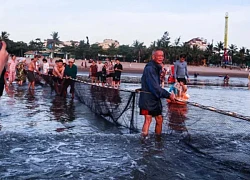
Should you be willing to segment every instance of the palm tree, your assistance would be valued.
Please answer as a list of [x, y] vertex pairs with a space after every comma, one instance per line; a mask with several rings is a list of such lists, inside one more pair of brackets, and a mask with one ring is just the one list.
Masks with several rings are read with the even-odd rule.
[[220, 42], [217, 43], [215, 47], [215, 49], [220, 55], [221, 53], [221, 52], [224, 48], [224, 43], [220, 41]]
[[170, 37], [168, 31], [165, 31], [161, 39], [163, 47], [166, 48], [169, 46], [170, 42]]
[[116, 57], [114, 56], [117, 55], [118, 50], [115, 43], [111, 43], [113, 44], [109, 45], [109, 48], [107, 50], [107, 54], [112, 58]]
[[102, 47], [97, 44], [92, 44], [90, 48], [90, 58], [94, 58], [94, 59], [98, 60], [99, 57], [98, 56], [99, 54], [103, 54], [103, 50]]
[[123, 61], [125, 61], [125, 59], [129, 60], [131, 63], [132, 58], [132, 54], [131, 50], [132, 48], [128, 45], [122, 45], [118, 47], [118, 54], [123, 56]]
[[[175, 38], [174, 46], [176, 46], [176, 47], [180, 46], [180, 41], [181, 37], [179, 36], [176, 40]], [[169, 39], [170, 39], [170, 38], [169, 37]]]
[[28, 45], [24, 42], [20, 41], [15, 43], [15, 48], [14, 48], [16, 51], [15, 55], [16, 54], [17, 54], [22, 57], [23, 57], [23, 53], [28, 50]]
[[250, 50], [248, 49], [246, 49], [246, 58], [245, 58], [247, 66], [248, 66], [249, 69], [250, 67]]
[[54, 53], [56, 48], [56, 45], [59, 45], [60, 43], [59, 37], [60, 38], [58, 35], [58, 32], [52, 32], [51, 37], [52, 35], [52, 59], [54, 57]]
[[174, 40], [176, 41], [172, 44], [174, 45], [169, 48], [173, 51], [169, 51], [167, 52], [170, 53], [172, 52], [172, 56], [174, 59], [175, 61], [177, 59], [179, 54], [180, 54], [180, 48], [181, 50], [180, 45], [180, 39], [182, 38], [178, 37], [178, 38]]
[[0, 40], [4, 41], [8, 41], [9, 39], [9, 35], [6, 31], [2, 31], [1, 33]]
[[42, 41], [41, 40], [40, 38], [36, 38], [35, 40], [37, 43]]
[[76, 49], [77, 58], [78, 57], [84, 59], [86, 58], [87, 53], [89, 49], [89, 45], [84, 42], [86, 41], [82, 40], [79, 42], [79, 44]]
[[156, 42], [156, 47], [161, 48], [164, 46], [163, 43], [164, 42], [160, 39], [159, 38]]
[[36, 42], [32, 40], [29, 42], [29, 49], [33, 51], [37, 51], [37, 49]]
[[241, 63], [242, 65], [244, 60], [245, 60], [246, 49], [247, 48], [244, 47], [240, 48], [239, 52], [241, 61]]
[[193, 61], [193, 62], [195, 65], [199, 65], [200, 63], [199, 64], [199, 59], [198, 58], [200, 53], [199, 52], [200, 49], [199, 48], [197, 45], [192, 45], [194, 46], [190, 49], [192, 49], [191, 53]]
[[246, 49], [246, 55], [249, 56], [250, 54], [250, 50], [248, 49]]
[[231, 55], [231, 56], [233, 62], [233, 58], [234, 54], [237, 52], [237, 48], [238, 49], [236, 45], [232, 44], [229, 46], [229, 52]]
[[141, 57], [143, 53], [144, 48], [145, 50], [144, 42], [140, 42], [137, 40], [135, 40], [132, 46], [134, 47], [134, 51], [135, 55], [136, 58], [138, 54], [138, 60], [140, 64]]
[[161, 48], [163, 51], [166, 57], [169, 53], [170, 45], [170, 37], [168, 31], [165, 31], [162, 37], [156, 41], [156, 47]]
[[218, 53], [219, 57], [219, 61], [223, 60], [221, 58], [221, 53], [223, 52], [221, 52], [224, 48], [224, 43], [220, 41], [220, 42], [217, 43], [215, 47], [215, 49]]
[[208, 63], [213, 63], [214, 57], [214, 49], [213, 42], [212, 44], [208, 44], [206, 50], [207, 58], [208, 62], [206, 63], [210, 64]]

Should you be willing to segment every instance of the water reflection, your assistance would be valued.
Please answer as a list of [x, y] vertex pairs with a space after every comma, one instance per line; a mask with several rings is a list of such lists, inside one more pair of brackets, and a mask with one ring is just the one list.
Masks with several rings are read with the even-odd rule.
[[[103, 87], [97, 86], [92, 85], [90, 88], [90, 92], [92, 97], [91, 100], [93, 102], [88, 102], [93, 104], [91, 104], [85, 103], [90, 107], [96, 112], [101, 115], [107, 116], [116, 121], [117, 119], [117, 117], [119, 117], [121, 113], [120, 108], [122, 104], [123, 106], [122, 99], [120, 93], [121, 92], [117, 89]], [[85, 102], [88, 97], [83, 97], [85, 98], [84, 100]], [[82, 95], [85, 96], [86, 96], [86, 94]]]
[[4, 90], [6, 90], [6, 94], [10, 97], [13, 98], [15, 93], [15, 89], [13, 85], [11, 86], [10, 86], [6, 89]]
[[188, 113], [187, 105], [181, 105], [173, 103], [169, 103], [168, 106], [168, 115], [169, 121], [168, 126], [170, 130], [170, 133], [174, 132], [172, 131], [179, 132], [186, 132], [188, 131], [186, 126], [185, 122], [187, 118], [187, 111]]
[[93, 86], [92, 84], [91, 88], [91, 92], [92, 98], [93, 98], [100, 101], [104, 102], [105, 101], [115, 104], [119, 104], [123, 101], [120, 100], [122, 100], [120, 96], [120, 91], [118, 89], [102, 87], [98, 86]]
[[35, 90], [33, 89], [28, 89], [26, 96], [28, 101], [31, 102], [33, 102], [35, 99]]
[[15, 98], [20, 99], [22, 99], [25, 94], [25, 92], [28, 90], [21, 88], [17, 88], [15, 94]]
[[76, 117], [75, 112], [75, 108], [74, 101], [72, 100], [66, 101], [68, 100], [59, 96], [55, 96], [51, 103], [52, 104], [50, 108], [51, 113], [54, 115], [55, 120], [62, 122], [67, 122], [75, 120]]

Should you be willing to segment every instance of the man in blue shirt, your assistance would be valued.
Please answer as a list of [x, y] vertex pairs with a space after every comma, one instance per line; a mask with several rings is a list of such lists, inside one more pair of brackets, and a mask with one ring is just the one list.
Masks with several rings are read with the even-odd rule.
[[78, 66], [74, 65], [74, 61], [75, 60], [71, 59], [68, 61], [69, 65], [66, 65], [64, 73], [65, 78], [66, 78], [64, 83], [62, 92], [64, 97], [66, 97], [67, 93], [67, 89], [70, 85], [70, 92], [72, 95], [72, 99], [74, 99], [74, 90], [75, 92], [74, 85], [75, 81], [71, 79], [76, 79], [77, 71], [77, 67]]
[[148, 135], [149, 128], [152, 121], [152, 117], [155, 117], [156, 122], [155, 133], [157, 135], [161, 135], [162, 129], [163, 118], [162, 115], [162, 109], [161, 98], [168, 98], [172, 100], [173, 101], [175, 100], [175, 96], [173, 93], [171, 94], [167, 91], [161, 87], [160, 76], [162, 69], [161, 63], [162, 64], [164, 58], [164, 54], [162, 50], [155, 50], [152, 54], [152, 60], [145, 66], [141, 80], [141, 89], [139, 101], [140, 113], [142, 115], [144, 115], [145, 119], [144, 124], [142, 130], [142, 136], [145, 137]]

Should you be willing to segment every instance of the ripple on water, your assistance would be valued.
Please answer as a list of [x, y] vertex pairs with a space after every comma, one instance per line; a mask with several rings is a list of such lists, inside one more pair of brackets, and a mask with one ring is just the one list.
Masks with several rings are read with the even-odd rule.
[[[51, 135], [47, 134], [33, 135], [28, 135], [15, 133], [0, 134], [0, 143], [3, 148], [1, 150], [1, 159], [0, 176], [3, 178], [11, 178], [15, 177], [24, 178], [36, 178], [40, 179], [47, 178], [53, 179], [64, 178], [68, 178], [107, 179], [111, 177], [115, 179], [155, 179], [161, 179], [173, 177], [178, 178], [182, 177], [191, 178], [201, 178], [200, 171], [207, 171], [208, 167], [211, 171], [206, 172], [210, 177], [217, 178], [223, 174], [223, 178], [230, 177], [245, 177], [244, 173], [240, 173], [241, 168], [250, 168], [249, 160], [243, 158], [248, 151], [250, 143], [248, 136], [242, 137], [239, 135], [232, 136], [232, 135], [217, 136], [198, 134], [194, 135], [190, 142], [171, 140], [170, 135], [163, 136], [163, 141], [156, 142], [153, 136], [141, 144], [139, 140], [139, 135], [97, 134], [74, 135], [64, 134]], [[230, 153], [226, 153], [222, 156], [216, 156], [227, 149], [232, 153], [236, 153], [239, 149], [245, 152], [237, 156], [240, 158], [231, 158]], [[230, 169], [236, 165], [239, 165], [242, 160], [245, 164], [238, 167], [239, 171]], [[196, 149], [203, 152], [204, 154], [197, 153]], [[216, 171], [217, 168], [223, 169], [220, 172]], [[191, 144], [187, 147], [186, 143]], [[222, 163], [217, 164], [218, 160]], [[168, 172], [167, 174], [159, 172]], [[201, 162], [204, 165], [200, 166]], [[13, 151], [13, 153], [8, 152]]]
[[[182, 178], [193, 179], [231, 179], [246, 179], [250, 173], [249, 156], [250, 141], [248, 132], [250, 131], [249, 123], [233, 118], [200, 109], [195, 107], [187, 106], [187, 110], [170, 115], [168, 109], [164, 107], [164, 125], [163, 129], [164, 135], [163, 140], [158, 143], [152, 135], [145, 142], [140, 142], [138, 134], [121, 134], [122, 130], [116, 127], [90, 112], [88, 108], [79, 102], [48, 95], [48, 89], [40, 88], [35, 91], [35, 95], [31, 94], [24, 89], [15, 94], [2, 97], [1, 102], [7, 105], [1, 107], [1, 124], [2, 128], [0, 134], [0, 177], [4, 179], [13, 179], [17, 178], [24, 179], [113, 179], [178, 179]], [[236, 94], [233, 89], [216, 89], [189, 88], [192, 100], [208, 105], [221, 106], [229, 108], [236, 108], [240, 104], [233, 99], [224, 100], [227, 94]], [[249, 91], [240, 90], [235, 91], [248, 97]], [[143, 121], [136, 115], [137, 123], [141, 125]], [[180, 113], [186, 112], [186, 116]], [[152, 125], [151, 134], [154, 131]], [[247, 97], [244, 102], [248, 103]], [[228, 106], [234, 102], [236, 104]], [[184, 139], [189, 134], [189, 138]], [[221, 90], [223, 93], [218, 94]]]

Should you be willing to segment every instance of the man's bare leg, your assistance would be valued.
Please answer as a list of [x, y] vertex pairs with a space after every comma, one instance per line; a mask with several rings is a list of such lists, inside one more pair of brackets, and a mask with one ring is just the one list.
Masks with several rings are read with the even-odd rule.
[[145, 116], [144, 124], [142, 130], [142, 136], [145, 137], [148, 135], [149, 128], [152, 121], [152, 116], [150, 115], [145, 115], [144, 118]]
[[155, 117], [156, 122], [155, 131], [156, 136], [157, 135], [161, 135], [162, 131], [163, 118], [162, 115], [159, 115]]
[[32, 88], [34, 91], [35, 87], [35, 81], [33, 81], [32, 84]]

